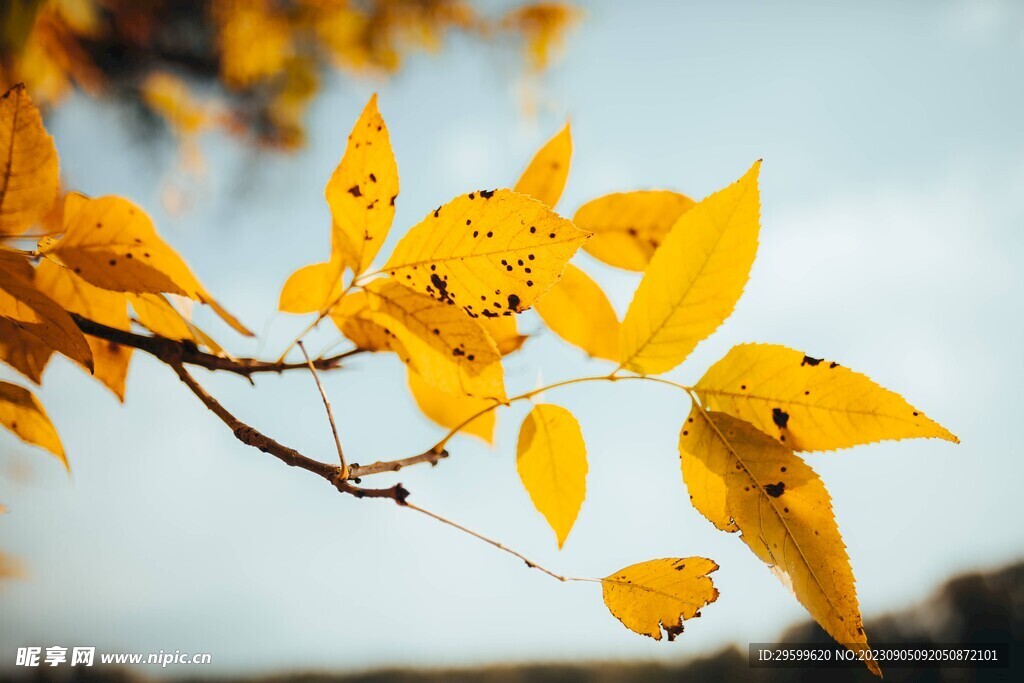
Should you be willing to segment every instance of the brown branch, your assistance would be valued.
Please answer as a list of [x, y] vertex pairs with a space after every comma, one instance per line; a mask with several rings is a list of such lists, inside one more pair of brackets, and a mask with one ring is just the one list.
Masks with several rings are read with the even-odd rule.
[[433, 466], [441, 460], [447, 458], [449, 454], [447, 450], [436, 451], [432, 449], [423, 453], [405, 458], [391, 461], [380, 461], [364, 466], [353, 463], [349, 466], [349, 479], [356, 479], [360, 477], [389, 472], [396, 472], [406, 467], [422, 463], [429, 463]]
[[379, 498], [390, 499], [403, 506], [410, 493], [400, 483], [383, 489], [370, 489], [358, 487], [345, 480], [343, 468], [327, 464], [303, 455], [297, 451], [278, 442], [239, 420], [201, 386], [184, 367], [183, 362], [167, 362], [181, 380], [203, 404], [231, 429], [236, 438], [243, 443], [276, 457], [287, 465], [300, 468], [318, 475], [332, 484], [338, 491], [360, 498]]
[[[308, 368], [307, 363], [270, 362], [249, 358], [225, 358], [201, 351], [192, 342], [156, 336], [143, 335], [110, 327], [73, 313], [71, 317], [85, 334], [146, 352], [168, 364], [182, 363], [203, 367], [210, 370], [228, 372], [249, 378], [256, 373], [280, 373], [291, 370]], [[344, 359], [362, 352], [362, 349], [354, 349], [334, 356], [313, 360], [312, 365], [319, 370], [327, 370], [339, 367]]]

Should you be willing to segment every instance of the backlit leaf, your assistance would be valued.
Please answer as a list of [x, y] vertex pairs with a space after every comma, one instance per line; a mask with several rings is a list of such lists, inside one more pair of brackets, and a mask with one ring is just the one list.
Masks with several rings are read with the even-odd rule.
[[426, 382], [442, 392], [501, 400], [506, 399], [501, 357], [494, 343], [480, 325], [456, 306], [447, 305], [390, 280], [374, 280], [367, 286], [373, 321], [395, 334], [408, 354], [404, 361], [411, 365]]
[[647, 266], [656, 250], [664, 241], [680, 216], [696, 204], [693, 200], [679, 193], [663, 190], [646, 190], [609, 194], [586, 203], [577, 210], [573, 220], [578, 227], [593, 233], [593, 237], [584, 245], [584, 250], [601, 261], [620, 268], [642, 272]]
[[683, 361], [698, 343], [712, 333], [732, 312], [745, 286], [756, 253], [759, 227], [759, 196], [757, 184], [760, 162], [756, 162], [739, 181], [705, 199], [681, 216], [651, 261], [629, 307], [621, 328], [620, 347], [622, 367], [643, 374], [657, 374], [671, 369]]
[[802, 352], [773, 344], [742, 344], [735, 347], [709, 369], [694, 388], [705, 406], [745, 420], [764, 432], [775, 437], [795, 451], [816, 451], [836, 449], [883, 440], [925, 437], [935, 437], [958, 443], [955, 436], [908, 403], [899, 395], [880, 386], [867, 377], [833, 362], [808, 356]]
[[447, 429], [459, 428], [459, 432], [479, 437], [489, 444], [493, 444], [496, 419], [496, 410], [483, 411], [495, 405], [494, 401], [470, 396], [451, 394], [439, 391], [425, 381], [410, 367], [407, 372], [410, 391], [418, 407], [425, 416], [437, 424]]
[[[74, 274], [69, 269], [47, 260], [42, 260], [36, 268], [35, 285], [66, 310], [107, 326], [123, 330], [130, 330], [130, 324], [127, 308], [127, 295], [95, 287]], [[94, 377], [110, 389], [123, 403], [126, 378], [133, 349], [87, 335], [86, 339], [92, 354], [94, 366]]]
[[[838, 643], [868, 648], [847, 551], [835, 521], [828, 492], [818, 475], [800, 458], [783, 445], [746, 422], [723, 413], [707, 412], [695, 404], [681, 431], [679, 445], [684, 479], [694, 507], [721, 529], [739, 530], [743, 541], [795, 595], [812, 616]], [[874, 662], [867, 663], [871, 671], [880, 674]]]
[[585, 443], [578, 422], [566, 408], [550, 404], [540, 404], [533, 407], [521, 426], [517, 448], [517, 471], [535, 507], [545, 518], [555, 533], [559, 549], [563, 546], [575, 522], [586, 495], [586, 478], [588, 467]]
[[0, 359], [37, 384], [41, 383], [43, 372], [53, 352], [52, 348], [41, 341], [37, 337], [26, 332], [6, 318], [0, 317]]
[[91, 284], [109, 290], [142, 294], [170, 293], [188, 297], [209, 305], [226, 322], [242, 334], [252, 335], [247, 329], [211, 297], [179, 255], [158, 234], [150, 218], [143, 210], [127, 200], [117, 196], [107, 196], [96, 199], [77, 200], [77, 208], [72, 215], [66, 215], [65, 235], [59, 239], [47, 238], [40, 241], [40, 252], [54, 256]]
[[91, 352], [83, 334], [64, 309], [36, 288], [31, 281], [23, 279], [4, 267], [0, 267], [0, 316], [22, 332], [54, 350], [62, 353], [91, 371], [93, 366]]
[[0, 424], [15, 434], [24, 442], [41, 447], [57, 456], [68, 469], [68, 464], [63, 447], [57, 433], [40, 402], [30, 391], [18, 385], [0, 381]]
[[57, 198], [59, 183], [58, 156], [51, 137], [45, 130], [39, 112], [28, 96], [25, 86], [20, 84], [13, 87], [0, 97], [0, 234], [13, 235], [20, 234], [36, 223], [51, 209]]
[[702, 608], [716, 601], [719, 594], [709, 575], [718, 569], [717, 563], [702, 557], [656, 559], [625, 567], [602, 580], [604, 600], [610, 612], [630, 630], [660, 641], [664, 633], [670, 642], [683, 632], [683, 620], [699, 617]]
[[311, 264], [296, 270], [287, 280], [281, 291], [278, 307], [281, 312], [300, 314], [319, 312], [338, 299], [342, 290], [341, 276], [344, 265], [339, 259], [331, 262]]
[[607, 297], [596, 282], [572, 264], [568, 264], [561, 278], [535, 306], [537, 312], [551, 330], [564, 340], [580, 348], [591, 356], [614, 361], [618, 360], [619, 320]]
[[531, 196], [552, 208], [557, 204], [563, 192], [569, 172], [572, 150], [572, 143], [569, 125], [567, 125], [539, 150], [515, 185], [514, 191]]
[[453, 301], [473, 317], [507, 315], [527, 309], [557, 280], [568, 261], [587, 238], [587, 234], [534, 199], [508, 190], [477, 191], [460, 196], [435, 210], [406, 234], [396, 247], [385, 268], [396, 279], [443, 302]]
[[383, 244], [393, 221], [399, 186], [398, 172], [386, 125], [377, 108], [377, 96], [373, 95], [353, 128], [343, 157], [327, 185], [325, 195], [332, 214], [333, 251], [356, 273], [361, 273], [370, 265]]
[[368, 295], [364, 292], [357, 291], [347, 296], [331, 309], [329, 315], [342, 334], [355, 344], [357, 348], [375, 352], [386, 351], [395, 351], [407, 364], [409, 356], [395, 334], [389, 329], [374, 321]]
[[495, 343], [502, 356], [507, 355], [519, 349], [527, 341], [528, 335], [519, 334], [517, 316], [502, 316], [500, 317], [481, 317], [476, 319]]

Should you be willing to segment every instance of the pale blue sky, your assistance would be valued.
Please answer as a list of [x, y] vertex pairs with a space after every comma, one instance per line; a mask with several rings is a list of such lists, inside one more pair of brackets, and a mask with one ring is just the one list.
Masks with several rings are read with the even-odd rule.
[[[271, 321], [267, 350], [273, 355], [305, 321], [273, 316], [280, 286], [290, 271], [327, 255], [329, 213], [321, 194], [358, 112], [375, 89], [390, 127], [403, 185], [392, 238], [458, 192], [510, 184], [538, 146], [571, 116], [577, 156], [560, 210], [569, 215], [584, 201], [613, 190], [666, 186], [700, 197], [731, 182], [762, 156], [762, 244], [748, 290], [732, 318], [670, 376], [690, 382], [738, 341], [775, 341], [837, 360], [898, 391], [963, 438], [961, 447], [935, 441], [892, 443], [807, 457], [829, 486], [855, 571], [866, 618], [919, 601], [951, 573], [1018, 560], [1024, 553], [1022, 462], [1012, 426], [1019, 418], [1022, 379], [1022, 241], [1024, 7], [1008, 0], [885, 3], [666, 2], [591, 2], [562, 59], [538, 87], [539, 114], [524, 116], [520, 62], [511, 54], [459, 40], [438, 56], [415, 60], [391, 82], [330, 82], [310, 113], [309, 147], [293, 157], [258, 153], [213, 135], [202, 140], [209, 168], [189, 211], [172, 219], [161, 210], [159, 186], [175, 163], [173, 146], [138, 138], [119, 111], [83, 98], [59, 110], [51, 122], [68, 184], [91, 194], [122, 193], [146, 207], [214, 294], [258, 331]], [[545, 397], [573, 409], [582, 425], [590, 456], [589, 497], [562, 552], [514, 474], [514, 444], [525, 405], [501, 412], [496, 450], [459, 438], [443, 466], [401, 473], [417, 502], [503, 541], [558, 571], [592, 577], [654, 557], [704, 555], [718, 560], [721, 598], [672, 645], [629, 634], [606, 612], [595, 585], [561, 585], [464, 535], [389, 504], [343, 498], [314, 477], [243, 446], [161, 364], [137, 353], [124, 406], [70, 363], [54, 360], [41, 394], [69, 449], [73, 481], [53, 460], [4, 436], [0, 447], [0, 497], [12, 510], [0, 525], [3, 549], [20, 557], [32, 575], [1, 590], [0, 654], [6, 664], [18, 645], [95, 645], [105, 650], [212, 652], [215, 667], [202, 673], [593, 658], [674, 659], [730, 644], [769, 640], [806, 614], [738, 539], [718, 532], [688, 505], [674, 448], [686, 405], [678, 393], [640, 383], [572, 388]], [[418, 416], [404, 386], [404, 370], [393, 357], [366, 357], [325, 378], [350, 458], [362, 462], [419, 452], [442, 431]], [[307, 374], [242, 381], [196, 373], [241, 418], [301, 451], [329, 460], [334, 449], [318, 396]], [[522, 326], [538, 333], [506, 371], [510, 390], [605, 369], [547, 334], [530, 315]], [[581, 256], [577, 262], [604, 284], [621, 315], [638, 280]], [[254, 353], [255, 346], [214, 324], [208, 325], [236, 354]]]

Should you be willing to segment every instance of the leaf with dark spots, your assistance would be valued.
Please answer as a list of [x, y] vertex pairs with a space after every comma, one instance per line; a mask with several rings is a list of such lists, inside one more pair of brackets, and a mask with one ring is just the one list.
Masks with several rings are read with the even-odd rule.
[[496, 190], [484, 191], [486, 190], [481, 190], [479, 194], [485, 199], [489, 199], [494, 195], [495, 191]]
[[767, 484], [763, 486], [766, 493], [773, 498], [778, 498], [785, 492], [785, 483], [781, 481], [775, 484]]
[[805, 355], [804, 356], [801, 362], [801, 366], [808, 365], [812, 366], [816, 366], [823, 361], [823, 359], [815, 358]]
[[779, 408], [773, 408], [772, 413], [773, 422], [781, 429], [786, 429], [790, 415]]
[[514, 294], [509, 294], [507, 298], [508, 308], [516, 312], [517, 313], [521, 312], [520, 307], [520, 297], [513, 293]]
[[362, 196], [362, 194], [359, 185], [354, 185], [346, 191], [353, 196], [357, 198]]

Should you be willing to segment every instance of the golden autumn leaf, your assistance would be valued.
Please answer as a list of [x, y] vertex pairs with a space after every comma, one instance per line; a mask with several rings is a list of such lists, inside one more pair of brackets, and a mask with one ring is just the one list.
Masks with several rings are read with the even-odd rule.
[[816, 451], [837, 449], [884, 440], [927, 437], [939, 438], [959, 443], [955, 436], [908, 403], [899, 395], [880, 386], [864, 375], [845, 368], [837, 363], [815, 358], [780, 345], [751, 343], [738, 345], [708, 370], [694, 388], [704, 406], [748, 421], [764, 433], [774, 436], [794, 451]]
[[607, 297], [596, 282], [574, 265], [568, 264], [561, 278], [535, 306], [536, 311], [553, 332], [566, 341], [578, 347], [591, 356], [617, 362], [619, 355], [619, 320]]
[[252, 336], [250, 331], [222, 307], [204, 288], [181, 257], [158, 234], [151, 219], [143, 210], [124, 198], [112, 195], [93, 199], [76, 199], [76, 209], [69, 216], [67, 204], [65, 234], [60, 239], [44, 238], [39, 245], [41, 253], [54, 256], [91, 284], [109, 290], [139, 294], [169, 293], [188, 297], [208, 305], [228, 324], [241, 334]]
[[700, 616], [701, 609], [717, 600], [719, 594], [709, 575], [718, 569], [717, 563], [702, 557], [656, 559], [625, 567], [602, 580], [604, 600], [610, 612], [631, 631], [661, 641], [663, 631], [670, 642], [683, 632], [683, 620]]
[[528, 309], [559, 277], [565, 265], [587, 238], [587, 234], [534, 199], [508, 190], [477, 191], [460, 196], [435, 210], [406, 234], [398, 244], [384, 269], [405, 284], [438, 300], [457, 304], [472, 317], [509, 315]]
[[377, 96], [373, 95], [352, 130], [342, 159], [326, 186], [325, 195], [332, 214], [332, 248], [336, 257], [340, 257], [356, 274], [363, 272], [371, 263], [383, 244], [393, 221], [399, 188], [398, 170], [386, 125], [377, 108]]
[[307, 265], [293, 272], [284, 285], [280, 295], [278, 307], [281, 312], [300, 314], [319, 312], [338, 299], [342, 291], [341, 277], [344, 265], [339, 258], [329, 262]]
[[330, 310], [329, 315], [341, 333], [358, 348], [373, 352], [394, 351], [408, 364], [409, 356], [395, 334], [389, 329], [374, 321], [368, 295], [364, 292], [358, 291], [346, 296]]
[[584, 245], [584, 250], [596, 258], [610, 265], [629, 270], [644, 271], [658, 247], [662, 244], [680, 216], [694, 206], [695, 202], [687, 196], [667, 190], [644, 190], [609, 194], [590, 201], [579, 208], [572, 220], [579, 227], [593, 233], [593, 237]]
[[18, 385], [0, 381], [0, 424], [20, 438], [24, 442], [41, 447], [58, 457], [67, 469], [69, 467], [63, 447], [56, 431], [40, 402], [30, 391]]
[[0, 316], [0, 359], [37, 384], [41, 383], [43, 372], [54, 351], [36, 337], [24, 331], [12, 322]]
[[191, 321], [189, 317], [168, 300], [167, 295], [153, 294], [128, 294], [127, 297], [141, 325], [155, 334], [169, 339], [190, 341], [200, 347], [204, 347], [214, 354], [223, 357], [229, 357], [226, 351], [211, 337]]
[[507, 355], [521, 348], [529, 336], [519, 333], [517, 318], [513, 316], [502, 316], [500, 317], [481, 317], [476, 319], [495, 343], [502, 356]]
[[[36, 268], [35, 281], [36, 287], [69, 312], [77, 314], [104, 325], [126, 331], [130, 329], [130, 322], [127, 310], [127, 295], [95, 287], [62, 266], [47, 260], [42, 260]], [[123, 402], [127, 373], [133, 349], [111, 342], [86, 335], [86, 340], [92, 353], [95, 378], [106, 386]]]
[[[743, 541], [795, 595], [814, 619], [839, 643], [867, 648], [851, 565], [832, 510], [830, 497], [820, 477], [797, 455], [747, 422], [723, 413], [706, 411], [694, 404], [681, 431], [679, 445], [684, 480], [695, 508], [722, 530], [739, 530]], [[866, 662], [874, 674], [881, 675], [875, 662]]]
[[408, 354], [403, 360], [413, 367], [428, 384], [445, 393], [462, 394], [488, 399], [505, 400], [504, 378], [500, 355], [493, 341], [477, 322], [457, 307], [445, 304], [388, 279], [372, 281], [366, 288], [372, 313], [371, 320], [394, 334]]
[[0, 235], [15, 235], [20, 234], [39, 221], [51, 208], [56, 201], [59, 185], [58, 157], [52, 138], [45, 130], [40, 114], [29, 97], [24, 85], [18, 84], [0, 96]]
[[408, 382], [410, 391], [418, 407], [425, 416], [436, 424], [448, 429], [457, 429], [461, 433], [475, 436], [490, 444], [494, 444], [494, 432], [496, 421], [496, 411], [486, 409], [494, 405], [494, 401], [465, 395], [451, 394], [439, 391], [425, 381], [410, 367], [408, 371]]
[[539, 150], [515, 185], [514, 191], [531, 196], [552, 208], [557, 204], [563, 192], [569, 173], [572, 150], [570, 127], [567, 123], [564, 128], [552, 138]]
[[271, 9], [266, 2], [250, 0], [219, 0], [213, 4], [214, 15], [219, 27], [218, 41], [221, 73], [224, 81], [230, 88], [245, 89], [263, 80], [269, 79], [281, 73], [295, 52], [290, 29], [286, 16]]
[[759, 223], [758, 160], [742, 178], [728, 187], [709, 196], [679, 218], [664, 243], [653, 257], [634, 296], [621, 327], [620, 348], [622, 367], [643, 374], [657, 374], [671, 369], [683, 361], [698, 343], [712, 333], [732, 312], [745, 286], [757, 250]]
[[535, 507], [545, 518], [555, 533], [558, 547], [562, 548], [575, 522], [586, 495], [586, 479], [588, 468], [586, 449], [580, 426], [571, 412], [560, 406], [549, 404], [538, 404], [533, 407], [521, 426], [517, 448], [517, 472]]
[[93, 368], [92, 354], [83, 334], [65, 310], [35, 287], [33, 283], [16, 275], [13, 271], [0, 266], [0, 317], [22, 333], [19, 337], [32, 339], [76, 361], [91, 372]]

